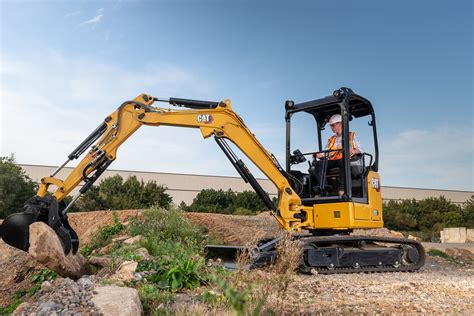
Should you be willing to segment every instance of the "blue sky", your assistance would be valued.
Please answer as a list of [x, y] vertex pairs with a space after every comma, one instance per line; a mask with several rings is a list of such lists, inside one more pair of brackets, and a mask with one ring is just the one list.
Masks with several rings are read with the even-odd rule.
[[[53, 1], [47, 2], [1, 1], [0, 39], [1, 103], [0, 155], [15, 154], [19, 163], [57, 165], [110, 112], [122, 102], [143, 92], [162, 97], [178, 97], [217, 100], [228, 98], [232, 100], [234, 110], [242, 117], [264, 146], [284, 163], [284, 101], [290, 99], [300, 102], [325, 96], [340, 86], [347, 86], [372, 101], [376, 111], [381, 151], [381, 172], [383, 185], [469, 190], [474, 190], [473, 85], [473, 1], [445, 1], [123, 1]], [[110, 168], [121, 169], [227, 175], [237, 175], [213, 141], [202, 140], [199, 131], [174, 128], [156, 128], [144, 127], [119, 150], [119, 157]], [[314, 140], [302, 131], [313, 131], [303, 123], [300, 130], [306, 146]], [[361, 139], [369, 147], [370, 139]]]

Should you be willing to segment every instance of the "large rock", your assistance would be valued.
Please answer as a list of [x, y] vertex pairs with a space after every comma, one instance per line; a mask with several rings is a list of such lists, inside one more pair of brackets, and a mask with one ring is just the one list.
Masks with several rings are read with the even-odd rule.
[[29, 230], [30, 237], [29, 238], [30, 246], [28, 251], [31, 256], [40, 263], [64, 277], [68, 277], [74, 279], [79, 279], [82, 275], [91, 274], [90, 268], [84, 257], [78, 253], [74, 256], [71, 252], [65, 257], [61, 243], [56, 234], [51, 227], [42, 222], [36, 222], [30, 225]]
[[93, 302], [101, 314], [105, 315], [124, 316], [132, 316], [141, 315], [143, 312], [142, 307], [137, 290], [132, 288], [113, 286], [96, 286], [94, 292], [95, 294], [92, 299]]

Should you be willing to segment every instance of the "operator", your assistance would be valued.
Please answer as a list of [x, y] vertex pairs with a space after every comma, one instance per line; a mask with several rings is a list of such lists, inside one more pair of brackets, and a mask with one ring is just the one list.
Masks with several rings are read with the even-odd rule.
[[[342, 150], [334, 151], [327, 153], [320, 153], [314, 156], [318, 159], [313, 160], [314, 171], [314, 175], [316, 178], [316, 187], [320, 187], [320, 181], [322, 174], [324, 160], [321, 159], [327, 157], [327, 170], [338, 167], [341, 173], [343, 169], [343, 155]], [[342, 117], [340, 114], [335, 114], [329, 119], [329, 124], [334, 134], [328, 140], [325, 150], [333, 150], [342, 149]], [[350, 147], [350, 158], [357, 154], [363, 154], [363, 149], [354, 131], [349, 133], [350, 141], [349, 139]], [[339, 197], [344, 194], [343, 187], [344, 189], [344, 177], [340, 176], [339, 187]], [[327, 185], [325, 181], [325, 186]]]

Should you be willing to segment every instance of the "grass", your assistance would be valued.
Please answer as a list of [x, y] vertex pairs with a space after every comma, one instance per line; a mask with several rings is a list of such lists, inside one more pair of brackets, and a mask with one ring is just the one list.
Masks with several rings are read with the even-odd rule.
[[82, 255], [87, 257], [91, 254], [93, 250], [101, 248], [110, 243], [113, 237], [114, 236], [123, 231], [125, 227], [122, 224], [118, 218], [116, 212], [112, 212], [113, 220], [113, 225], [108, 225], [103, 227], [94, 234], [89, 244], [83, 246], [80, 251]]
[[448, 261], [454, 263], [458, 263], [456, 259], [444, 252], [438, 249], [436, 249], [432, 248], [427, 251], [427, 254], [430, 256], [435, 256], [443, 258]]

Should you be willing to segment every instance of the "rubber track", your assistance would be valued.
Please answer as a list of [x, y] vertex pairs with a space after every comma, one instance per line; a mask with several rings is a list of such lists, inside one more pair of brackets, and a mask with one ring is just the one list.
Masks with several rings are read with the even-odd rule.
[[402, 260], [400, 267], [388, 266], [362, 266], [358, 268], [350, 267], [336, 267], [332, 269], [317, 267], [309, 267], [305, 265], [300, 267], [300, 271], [304, 273], [311, 273], [312, 269], [316, 271], [320, 274], [333, 274], [356, 273], [385, 272], [413, 272], [420, 269], [424, 265], [426, 256], [424, 248], [420, 242], [414, 240], [402, 238], [379, 237], [363, 236], [323, 236], [319, 237], [303, 237], [301, 238], [306, 245], [313, 243], [315, 243], [319, 246], [326, 244], [334, 245], [352, 242], [383, 243], [405, 245], [409, 245], [413, 246], [417, 249], [419, 256], [418, 262], [414, 264], [403, 264]]

